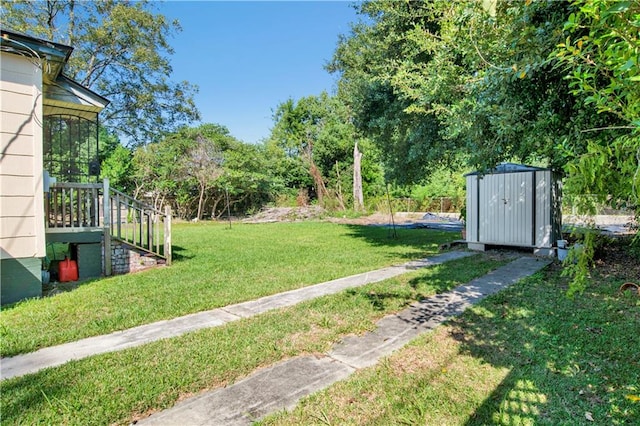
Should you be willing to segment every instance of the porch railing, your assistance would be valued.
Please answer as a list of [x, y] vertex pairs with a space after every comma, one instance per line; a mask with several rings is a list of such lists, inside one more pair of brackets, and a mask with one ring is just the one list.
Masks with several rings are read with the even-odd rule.
[[156, 254], [165, 258], [165, 246], [164, 241], [166, 214], [119, 191], [111, 189], [109, 193], [110, 201], [110, 221], [111, 235], [129, 243], [134, 246]]
[[[109, 182], [106, 178], [102, 184], [72, 183], [51, 183], [45, 200], [46, 216], [46, 226], [50, 232], [78, 232], [102, 229], [105, 235], [110, 235], [135, 247], [166, 259], [167, 264], [171, 264], [171, 211], [168, 206], [163, 212], [119, 191], [110, 188]], [[105, 256], [110, 258], [110, 238], [105, 238]]]
[[100, 208], [102, 196], [101, 191], [103, 184], [69, 183], [55, 183], [50, 185], [49, 192], [45, 201], [46, 215], [46, 224], [47, 228], [94, 228], [101, 227], [101, 221]]

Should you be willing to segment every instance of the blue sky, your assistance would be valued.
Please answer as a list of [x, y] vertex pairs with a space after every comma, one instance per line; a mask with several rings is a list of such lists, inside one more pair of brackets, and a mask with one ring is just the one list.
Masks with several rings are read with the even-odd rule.
[[227, 127], [233, 136], [245, 142], [254, 143], [268, 137], [273, 124], [272, 113], [278, 105], [289, 98], [298, 99], [305, 96], [320, 94], [324, 90], [331, 93], [335, 90], [336, 76], [330, 74], [322, 68], [331, 58], [337, 44], [339, 34], [348, 34], [352, 23], [358, 19], [351, 1], [263, 1], [253, 2], [237, 1], [231, 2], [209, 1], [169, 1], [157, 4], [158, 11], [170, 19], [177, 19], [184, 30], [169, 40], [175, 51], [171, 61], [174, 73], [171, 80], [178, 81], [186, 80], [200, 87], [195, 99], [204, 123], [217, 123]]

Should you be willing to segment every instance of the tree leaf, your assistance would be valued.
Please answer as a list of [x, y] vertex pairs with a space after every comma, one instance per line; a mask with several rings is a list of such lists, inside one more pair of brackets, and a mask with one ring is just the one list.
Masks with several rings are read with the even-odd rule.
[[631, 1], [626, 1], [622, 2], [618, 2], [616, 3], [610, 8], [604, 14], [621, 13], [627, 11], [631, 5]]

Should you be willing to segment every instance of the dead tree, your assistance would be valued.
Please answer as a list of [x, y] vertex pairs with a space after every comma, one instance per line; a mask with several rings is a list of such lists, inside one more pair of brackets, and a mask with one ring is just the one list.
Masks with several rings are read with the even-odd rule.
[[354, 146], [354, 150], [353, 157], [354, 155], [353, 185], [353, 194], [354, 210], [358, 211], [363, 210], [364, 206], [362, 185], [361, 166], [361, 162], [362, 154], [359, 150], [357, 140]]

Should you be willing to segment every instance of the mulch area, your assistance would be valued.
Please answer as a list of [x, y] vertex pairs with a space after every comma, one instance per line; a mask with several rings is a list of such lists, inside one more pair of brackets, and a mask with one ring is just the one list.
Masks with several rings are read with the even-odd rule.
[[603, 277], [612, 278], [635, 283], [640, 285], [640, 247], [633, 248], [629, 246], [629, 237], [627, 239], [611, 243], [597, 250], [594, 257], [595, 265], [598, 271]]

